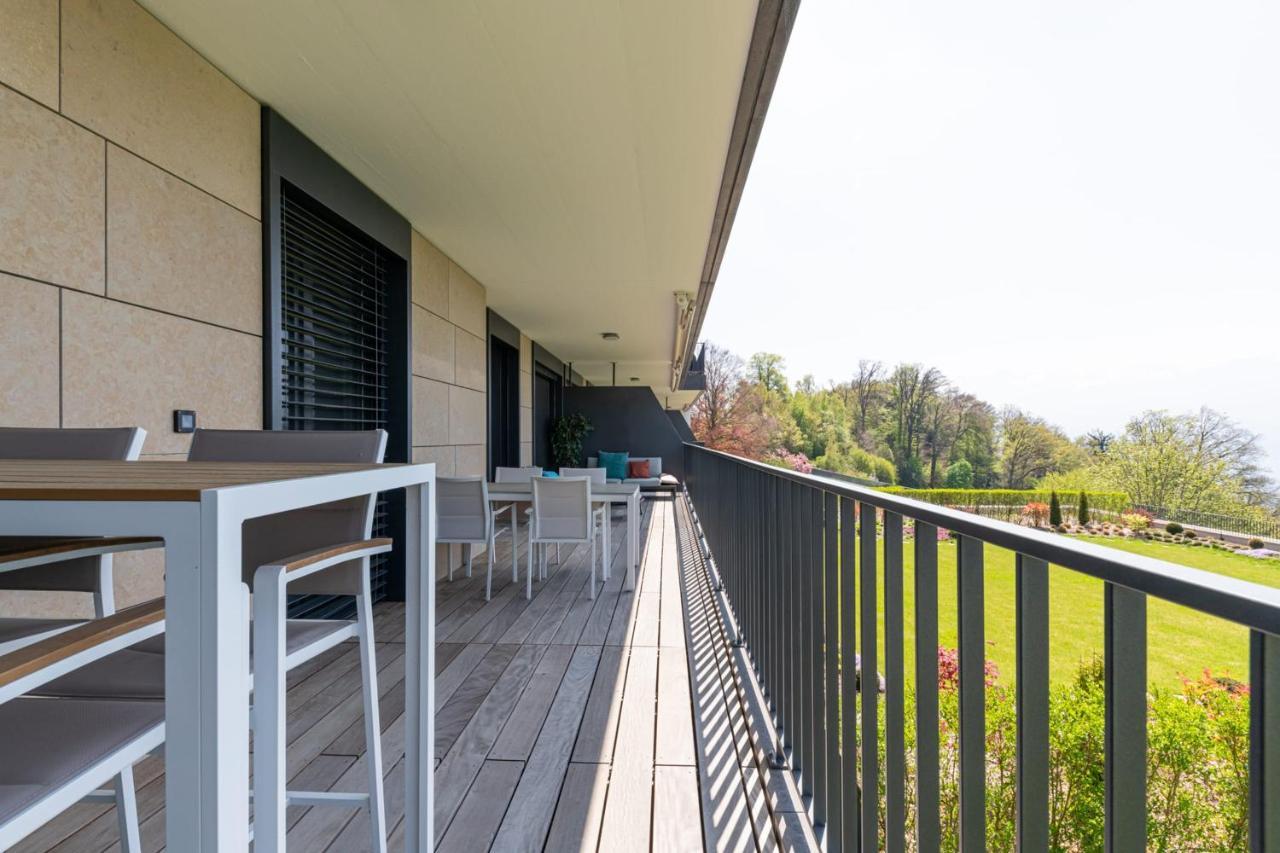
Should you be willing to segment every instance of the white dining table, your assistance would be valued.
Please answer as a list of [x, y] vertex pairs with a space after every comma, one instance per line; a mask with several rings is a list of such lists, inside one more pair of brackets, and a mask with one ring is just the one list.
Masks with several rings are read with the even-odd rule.
[[[613, 483], [602, 485], [593, 483], [591, 487], [592, 502], [610, 505], [625, 505], [627, 513], [627, 557], [624, 589], [632, 591], [635, 587], [635, 573], [639, 566], [640, 554], [639, 538], [641, 510], [640, 486], [633, 484]], [[528, 482], [492, 482], [487, 485], [490, 503], [532, 502], [532, 484]]]
[[435, 464], [271, 464], [171, 462], [4, 461], [0, 463], [0, 535], [146, 536], [164, 539], [166, 632], [166, 848], [175, 851], [247, 850], [249, 839], [248, 587], [241, 580], [241, 528], [247, 519], [403, 487], [407, 523], [401, 544], [406, 564], [406, 751], [405, 850], [418, 851], [433, 847], [434, 641], [435, 563]]

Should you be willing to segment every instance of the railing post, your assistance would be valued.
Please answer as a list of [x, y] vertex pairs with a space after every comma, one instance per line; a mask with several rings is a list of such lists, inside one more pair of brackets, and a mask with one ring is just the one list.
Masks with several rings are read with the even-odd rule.
[[1018, 554], [1016, 558], [1016, 600], [1017, 828], [1018, 850], [1047, 850], [1049, 843], [1049, 626], [1048, 565], [1043, 561]]
[[938, 654], [937, 527], [917, 520], [915, 527], [914, 603], [915, 607], [916, 727], [917, 768], [916, 797], [917, 846], [920, 853], [938, 853], [940, 841]]
[[856, 588], [856, 545], [855, 502], [850, 497], [840, 497], [840, 649], [841, 760], [842, 774], [845, 784], [843, 792], [842, 809], [845, 819], [843, 827], [843, 849], [848, 853], [859, 850], [860, 838], [860, 781], [857, 774], [857, 752], [858, 748], [856, 702], [855, 662], [856, 658], [855, 640]]
[[877, 594], [876, 590], [877, 560], [877, 540], [876, 507], [865, 502], [859, 503], [860, 554], [859, 578], [860, 658], [861, 739], [862, 771], [861, 777], [862, 797], [862, 850], [879, 851], [878, 729]]
[[839, 711], [840, 707], [839, 668], [840, 635], [839, 628], [839, 589], [838, 512], [839, 500], [834, 493], [824, 492], [823, 560], [824, 578], [823, 596], [824, 634], [826, 761], [827, 824], [825, 834], [826, 853], [840, 853], [844, 842], [843, 827], [844, 798], [843, 788], [845, 781], [839, 748]]
[[1254, 853], [1277, 853], [1280, 849], [1280, 638], [1256, 630], [1250, 632], [1250, 746], [1249, 775], [1250, 819], [1250, 850]]
[[1104, 588], [1105, 662], [1105, 850], [1116, 853], [1146, 850], [1146, 763], [1147, 743], [1146, 720], [1146, 599], [1143, 594], [1108, 582]]
[[905, 771], [906, 751], [904, 729], [905, 706], [903, 644], [904, 638], [903, 561], [903, 523], [901, 514], [885, 511], [883, 515], [884, 539], [884, 595], [886, 710], [885, 729], [886, 830], [884, 846], [887, 853], [904, 853], [906, 840]]
[[959, 536], [957, 548], [957, 568], [959, 687], [959, 818], [960, 850], [966, 853], [986, 850], [985, 822], [985, 671], [983, 542], [968, 536]]
[[827, 758], [826, 699], [824, 664], [823, 598], [825, 589], [823, 571], [823, 494], [820, 489], [810, 488], [808, 496], [810, 515], [806, 536], [809, 540], [810, 618], [809, 624], [811, 659], [811, 701], [810, 705], [811, 759], [814, 824], [824, 827], [828, 820]]

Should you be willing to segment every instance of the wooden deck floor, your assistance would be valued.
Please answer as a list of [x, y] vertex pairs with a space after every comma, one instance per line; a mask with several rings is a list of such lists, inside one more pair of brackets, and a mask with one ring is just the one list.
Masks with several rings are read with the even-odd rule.
[[[642, 538], [643, 558], [635, 592], [622, 592], [626, 541], [620, 514], [614, 521], [612, 577], [594, 601], [589, 597], [586, 549], [564, 554], [529, 602], [509, 577], [509, 543], [500, 540], [493, 599], [483, 602], [483, 563], [477, 561], [473, 578], [439, 583], [437, 609], [436, 841], [438, 850], [768, 850], [812, 846], [790, 777], [767, 771], [760, 697], [727, 642], [705, 570], [690, 536], [687, 512], [678, 499], [647, 500]], [[303, 665], [288, 675], [289, 787], [312, 790], [364, 790], [364, 745], [356, 647], [348, 642]], [[390, 850], [403, 850], [403, 605], [382, 604], [375, 610]], [[298, 851], [367, 851], [367, 817], [351, 809], [290, 807], [288, 845]], [[114, 808], [84, 804], [74, 807], [14, 849], [28, 851], [98, 851], [118, 849]], [[162, 850], [164, 830], [162, 761], [150, 758], [136, 767], [144, 849]]]

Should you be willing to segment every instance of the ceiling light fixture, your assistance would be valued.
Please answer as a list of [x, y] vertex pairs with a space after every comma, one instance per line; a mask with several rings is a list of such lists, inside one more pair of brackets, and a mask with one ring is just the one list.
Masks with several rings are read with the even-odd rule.
[[616, 341], [620, 339], [620, 335], [615, 332], [601, 332], [601, 338], [606, 341]]

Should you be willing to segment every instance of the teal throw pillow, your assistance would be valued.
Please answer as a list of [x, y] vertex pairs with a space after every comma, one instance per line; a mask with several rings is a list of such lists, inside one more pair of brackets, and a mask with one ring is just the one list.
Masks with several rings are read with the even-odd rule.
[[606, 478], [611, 479], [624, 480], [627, 476], [627, 467], [629, 459], [629, 452], [599, 452], [598, 458], [599, 465], [606, 470]]

